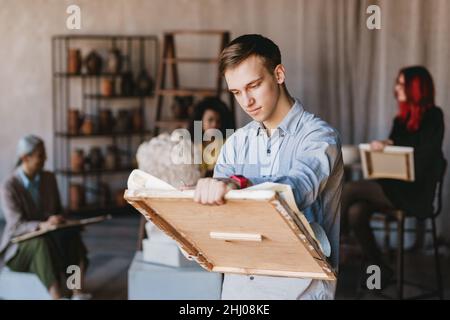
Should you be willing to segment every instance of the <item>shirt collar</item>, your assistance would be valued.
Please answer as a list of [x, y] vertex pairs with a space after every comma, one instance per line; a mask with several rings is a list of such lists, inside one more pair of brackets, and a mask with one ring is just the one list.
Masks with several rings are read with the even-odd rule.
[[22, 168], [19, 168], [18, 173], [21, 180], [25, 188], [27, 189], [31, 186], [35, 186], [39, 185], [40, 179], [40, 174], [37, 174], [34, 178], [33, 180], [30, 180], [28, 176], [25, 173]]
[[[294, 104], [287, 114], [280, 123], [277, 128], [283, 133], [288, 133], [286, 134], [294, 135], [296, 131], [298, 123], [302, 115], [304, 110], [302, 104], [298, 99], [294, 99]], [[262, 122], [254, 121], [254, 125], [253, 128], [256, 129], [256, 135], [259, 135], [260, 130], [265, 130], [265, 127]]]

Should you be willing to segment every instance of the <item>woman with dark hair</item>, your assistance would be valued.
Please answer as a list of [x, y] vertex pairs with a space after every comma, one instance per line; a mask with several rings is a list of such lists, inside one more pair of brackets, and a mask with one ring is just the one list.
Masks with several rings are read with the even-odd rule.
[[[216, 97], [208, 97], [195, 104], [190, 123], [189, 130], [192, 140], [202, 155], [202, 163], [200, 167], [202, 176], [207, 177], [212, 176], [215, 164], [221, 148], [226, 138], [226, 129], [234, 129], [234, 125], [232, 115], [226, 104], [220, 99]], [[222, 139], [217, 139], [219, 133]]]
[[[6, 225], [0, 245], [0, 269], [5, 265], [14, 271], [35, 273], [48, 290], [53, 299], [63, 298], [68, 266], [75, 265], [80, 268], [81, 285], [83, 285], [85, 271], [88, 263], [87, 252], [81, 238], [79, 229], [62, 229], [17, 243], [12, 242], [12, 238], [38, 230], [52, 229], [56, 225], [63, 224], [65, 220], [62, 210], [56, 178], [53, 173], [44, 170], [44, 165], [47, 158], [43, 140], [33, 135], [28, 135], [20, 140], [17, 147], [17, 153], [18, 161], [16, 170], [2, 184], [0, 190], [0, 201], [6, 221]], [[88, 299], [91, 295], [81, 292], [81, 287], [73, 290], [72, 299]]]
[[390, 179], [366, 180], [348, 183], [344, 186], [342, 196], [342, 213], [341, 217], [343, 234], [353, 231], [361, 246], [369, 264], [376, 264], [386, 271], [383, 276], [393, 273], [382, 260], [382, 255], [376, 244], [370, 225], [370, 219], [373, 212], [396, 208], [404, 210], [410, 215], [420, 218], [429, 215], [432, 210], [435, 189], [438, 178], [442, 171], [443, 161], [442, 145], [444, 133], [444, 123], [442, 110], [436, 106], [434, 100], [435, 92], [432, 78], [427, 69], [421, 66], [415, 66], [401, 69], [397, 78], [394, 95], [398, 103], [398, 112], [393, 122], [393, 126], [388, 140], [371, 142], [372, 150], [383, 150], [386, 145], [408, 146], [414, 148], [415, 182], [407, 182]]

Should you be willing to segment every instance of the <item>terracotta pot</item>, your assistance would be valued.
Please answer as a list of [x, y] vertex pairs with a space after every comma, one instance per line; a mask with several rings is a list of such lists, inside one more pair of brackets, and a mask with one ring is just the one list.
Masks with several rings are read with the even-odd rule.
[[111, 96], [113, 96], [115, 92], [115, 85], [114, 80], [110, 79], [102, 79], [101, 86], [101, 94], [108, 97]]
[[115, 195], [115, 200], [117, 208], [118, 207], [123, 207], [127, 205], [127, 201], [124, 198], [124, 190], [118, 190]]
[[70, 187], [70, 197], [69, 206], [70, 210], [78, 210], [84, 206], [85, 204], [85, 191], [83, 186], [79, 184], [71, 184]]
[[114, 49], [109, 52], [107, 62], [107, 70], [109, 73], [116, 74], [120, 72], [121, 70], [122, 64], [122, 60], [120, 50], [116, 49]]
[[79, 110], [75, 109], [69, 109], [68, 112], [68, 133], [71, 134], [75, 135], [79, 133], [80, 119], [80, 115]]
[[100, 131], [103, 132], [111, 132], [112, 130], [113, 124], [113, 120], [112, 113], [110, 109], [104, 109], [100, 111], [99, 120], [100, 118]]
[[137, 78], [136, 83], [136, 94], [142, 96], [146, 96], [151, 94], [152, 92], [154, 83], [152, 78], [150, 77], [146, 71], [147, 70], [141, 70], [141, 71]]
[[77, 149], [73, 151], [71, 157], [71, 170], [75, 172], [80, 172], [84, 170], [84, 153], [83, 149]]
[[90, 117], [85, 117], [85, 118], [81, 127], [81, 132], [85, 135], [92, 135], [94, 132], [94, 123], [92, 118]]
[[132, 120], [132, 125], [133, 131], [141, 131], [143, 128], [143, 118], [142, 113], [140, 109], [135, 109], [134, 111], [133, 109]]
[[108, 145], [107, 150], [105, 157], [105, 169], [109, 170], [113, 170], [118, 168], [120, 166], [119, 161], [119, 156], [117, 148], [114, 146], [109, 146]]
[[115, 128], [116, 132], [127, 132], [130, 130], [131, 126], [131, 121], [130, 112], [127, 110], [119, 110], [115, 123]]
[[79, 49], [69, 49], [68, 51], [67, 72], [70, 74], [80, 74], [82, 65], [81, 52]]
[[93, 49], [88, 55], [85, 60], [85, 64], [87, 73], [90, 74], [100, 74], [102, 69], [102, 59], [100, 55], [94, 50]]
[[89, 161], [91, 170], [97, 170], [102, 168], [104, 159], [100, 148], [98, 147], [93, 147], [90, 149], [89, 156]]

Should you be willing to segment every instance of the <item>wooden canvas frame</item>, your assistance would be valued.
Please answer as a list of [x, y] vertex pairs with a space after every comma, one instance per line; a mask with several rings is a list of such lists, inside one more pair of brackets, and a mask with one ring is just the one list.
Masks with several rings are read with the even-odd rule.
[[173, 239], [206, 270], [215, 272], [289, 277], [310, 278], [326, 280], [336, 280], [336, 274], [313, 238], [297, 216], [275, 191], [248, 191], [248, 196], [243, 199], [227, 199], [226, 204], [221, 206], [210, 206], [198, 204], [190, 197], [180, 197], [178, 192], [176, 198], [173, 192], [167, 191], [160, 193], [148, 190], [126, 190], [124, 198], [142, 214]]
[[372, 151], [369, 144], [360, 144], [359, 147], [364, 179], [372, 179], [385, 178], [402, 180], [411, 182], [415, 180], [414, 167], [414, 149], [410, 147], [386, 146], [383, 151]]

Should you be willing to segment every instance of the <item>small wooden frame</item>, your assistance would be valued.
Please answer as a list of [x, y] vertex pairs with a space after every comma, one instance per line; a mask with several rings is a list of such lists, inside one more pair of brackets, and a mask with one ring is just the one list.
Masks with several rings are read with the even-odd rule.
[[193, 201], [192, 196], [181, 195], [179, 191], [170, 191], [158, 192], [154, 190], [126, 190], [124, 198], [140, 212], [146, 219], [151, 221], [173, 239], [206, 270], [216, 272], [320, 279], [325, 280], [336, 280], [336, 274], [317, 244], [299, 218], [275, 191], [242, 191], [238, 197], [230, 191], [226, 197], [226, 204], [219, 206], [202, 205]]
[[402, 180], [411, 182], [415, 180], [414, 167], [414, 149], [411, 147], [386, 146], [383, 151], [372, 151], [369, 144], [360, 144], [359, 147], [361, 158], [364, 179], [373, 179], [384, 178]]

